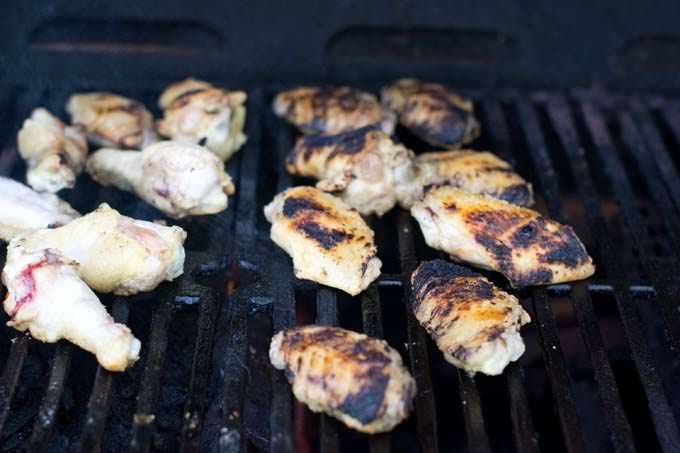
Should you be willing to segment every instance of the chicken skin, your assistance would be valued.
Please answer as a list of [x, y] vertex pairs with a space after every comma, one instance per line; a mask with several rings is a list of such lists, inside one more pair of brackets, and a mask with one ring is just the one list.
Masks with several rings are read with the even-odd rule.
[[474, 116], [473, 105], [471, 101], [462, 97], [440, 84], [410, 79], [401, 79], [383, 89], [381, 95], [383, 105], [395, 113], [400, 124], [431, 145], [455, 149], [474, 140], [480, 133], [479, 124]]
[[152, 290], [165, 280], [171, 281], [183, 273], [185, 254], [183, 243], [186, 238], [186, 232], [178, 226], [165, 226], [124, 216], [104, 203], [94, 211], [59, 228], [40, 230], [21, 238], [24, 249], [31, 252], [49, 248], [68, 259], [78, 263], [80, 276], [93, 289], [102, 293], [112, 293], [120, 295], [129, 295]]
[[307, 405], [313, 412], [324, 412], [338, 419], [350, 428], [370, 434], [390, 431], [410, 414], [416, 388], [414, 380], [403, 365], [400, 354], [384, 341], [372, 338], [362, 334], [332, 326], [310, 325], [281, 331], [273, 337], [269, 353], [271, 362], [274, 367], [285, 371], [296, 398]]
[[94, 354], [101, 366], [110, 371], [123, 371], [139, 359], [140, 343], [125, 325], [115, 323], [95, 294], [79, 276], [77, 263], [67, 259], [54, 250], [44, 249], [28, 252], [23, 248], [23, 237], [12, 241], [8, 249], [7, 261], [2, 273], [2, 281], [8, 291], [3, 303], [4, 309], [11, 319], [7, 324], [20, 331], [29, 331], [32, 337], [42, 342], [53, 343], [65, 339]]
[[525, 352], [525, 346], [519, 332], [521, 326], [530, 322], [530, 317], [518, 302], [517, 298], [499, 289], [481, 275], [461, 266], [441, 260], [423, 262], [413, 273], [411, 279], [414, 296], [413, 310], [416, 318], [432, 337], [449, 362], [473, 375], [477, 372], [492, 375], [500, 375], [509, 363], [518, 359]]
[[38, 193], [23, 184], [8, 178], [0, 177], [0, 240], [8, 241], [18, 235], [49, 227], [64, 225], [81, 215], [68, 204], [52, 193]]
[[483, 195], [473, 194], [448, 186], [438, 186], [428, 191], [422, 200], [412, 206], [411, 213], [419, 223], [426, 242], [432, 248], [446, 252], [455, 260], [502, 273], [510, 282], [513, 287], [552, 284], [584, 279], [592, 275], [595, 269], [591, 258], [571, 227], [562, 225], [552, 220], [542, 217], [538, 212]]
[[17, 136], [18, 150], [22, 158], [26, 160], [28, 165], [27, 178], [28, 184], [37, 191], [54, 193], [65, 188], [72, 188], [85, 163], [88, 150], [84, 133], [78, 127], [67, 127], [59, 119], [43, 108], [36, 108], [29, 118], [25, 120], [22, 127]]
[[86, 169], [95, 181], [105, 186], [111, 185], [119, 189], [134, 192], [145, 201], [173, 218], [182, 218], [187, 216], [213, 214], [220, 212], [227, 208], [228, 202], [227, 196], [236, 192], [230, 176], [224, 171], [224, 164], [218, 157], [202, 146], [171, 141], [153, 144], [142, 151], [126, 151], [103, 148], [94, 153], [87, 162]]
[[379, 125], [383, 131], [389, 134], [393, 133], [395, 122], [394, 114], [382, 108], [375, 96], [349, 87], [300, 87], [279, 93], [275, 98], [273, 104], [273, 109], [276, 115], [285, 119], [298, 128], [305, 134], [316, 134], [333, 135], [370, 125]]
[[355, 295], [367, 288], [369, 284], [379, 276], [382, 263], [376, 255], [377, 251], [374, 241], [374, 233], [366, 224], [359, 214], [340, 199], [309, 186], [302, 186], [289, 189], [277, 195], [272, 202], [264, 208], [264, 214], [271, 225], [271, 239], [292, 257], [296, 277], [310, 280], [345, 291], [351, 295]]
[[320, 179], [316, 187], [322, 190], [334, 193], [362, 214], [367, 215], [375, 213], [380, 216], [394, 207], [397, 201], [398, 180], [403, 179], [403, 174], [409, 174], [413, 153], [401, 145], [394, 143], [390, 137], [375, 126], [368, 126], [363, 128], [330, 136], [313, 135], [301, 137], [286, 160], [286, 168], [292, 174]]
[[82, 126], [85, 130], [88, 138], [93, 144], [117, 148], [136, 149], [145, 147], [158, 140], [153, 128], [153, 118], [151, 114], [140, 102], [110, 93], [102, 92], [76, 94], [71, 96], [67, 103], [66, 109], [71, 116], [72, 124]]
[[246, 142], [246, 136], [243, 132], [246, 114], [245, 102], [247, 97], [246, 93], [242, 91], [228, 91], [213, 86], [209, 83], [190, 78], [169, 86], [162, 94], [159, 100], [159, 107], [164, 111], [164, 118], [156, 123], [159, 134], [174, 140], [201, 144], [217, 155], [222, 161], [228, 160]]
[[531, 185], [515, 172], [509, 164], [491, 153], [468, 150], [433, 152], [420, 154], [416, 157], [413, 165], [414, 174], [409, 181], [404, 181], [402, 186], [410, 185], [411, 189], [399, 191], [404, 194], [399, 203], [408, 210], [417, 200], [422, 199], [424, 189], [431, 185], [449, 185], [473, 193], [486, 195], [521, 206], [529, 206], [533, 204], [533, 190]]

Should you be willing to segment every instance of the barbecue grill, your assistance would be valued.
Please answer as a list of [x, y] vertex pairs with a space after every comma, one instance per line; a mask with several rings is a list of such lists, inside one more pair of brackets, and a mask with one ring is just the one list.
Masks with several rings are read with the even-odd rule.
[[[622, 7], [613, 1], [598, 4], [466, 5], [461, 2], [371, 2], [277, 4], [198, 2], [139, 3], [127, 11], [112, 3], [9, 1], [0, 20], [5, 35], [0, 46], [0, 173], [23, 181], [26, 167], [15, 150], [15, 134], [32, 109], [42, 104], [65, 119], [64, 102], [74, 90], [109, 90], [144, 102], [157, 116], [156, 98], [167, 84], [192, 74], [223, 86], [248, 89], [247, 144], [226, 166], [238, 189], [225, 213], [177, 222], [188, 231], [186, 272], [181, 278], [137, 297], [103, 297], [117, 322], [126, 322], [142, 343], [142, 357], [131, 370], [116, 375], [98, 367], [92, 356], [65, 342], [47, 346], [9, 328], [0, 328], [0, 448], [4, 451], [347, 451], [396, 452], [487, 451], [680, 451], [680, 387], [676, 384], [680, 367], [680, 289], [678, 248], [680, 240], [680, 82], [676, 75], [680, 57], [680, 35], [675, 34], [678, 6], [669, 4], [649, 12], [641, 1]], [[521, 330], [528, 350], [499, 377], [469, 376], [449, 365], [411, 314], [410, 274], [419, 262], [439, 255], [426, 247], [416, 223], [401, 209], [371, 220], [384, 272], [368, 290], [356, 298], [294, 277], [290, 258], [271, 242], [262, 208], [279, 190], [309, 181], [288, 176], [282, 163], [298, 133], [271, 113], [270, 102], [277, 90], [304, 83], [345, 83], [372, 91], [402, 75], [445, 82], [473, 98], [483, 134], [471, 147], [493, 150], [535, 186], [538, 210], [574, 227], [596, 262], [597, 272], [589, 281], [526, 289], [517, 293], [533, 322]], [[282, 328], [311, 322], [334, 324], [384, 338], [402, 353], [418, 385], [413, 414], [390, 434], [368, 436], [353, 432], [329, 417], [314, 414], [295, 401], [283, 373], [271, 369], [267, 354], [271, 335]], [[83, 174], [75, 188], [60, 195], [84, 213], [104, 201], [133, 218], [157, 219], [163, 216], [133, 195], [99, 186]], [[428, 147], [401, 129], [398, 138], [418, 152]]]

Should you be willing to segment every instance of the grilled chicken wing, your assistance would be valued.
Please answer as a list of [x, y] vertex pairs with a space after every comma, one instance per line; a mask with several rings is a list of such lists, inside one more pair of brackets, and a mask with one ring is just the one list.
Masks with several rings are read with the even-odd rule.
[[292, 174], [320, 179], [317, 187], [325, 191], [336, 193], [347, 203], [365, 215], [374, 213], [381, 215], [388, 211], [396, 204], [398, 187], [397, 180], [403, 179], [402, 174], [410, 173], [412, 153], [401, 145], [394, 143], [389, 136], [374, 126], [368, 126], [363, 128], [330, 136], [313, 135], [301, 137], [286, 160], [287, 169]]
[[48, 248], [56, 251], [68, 259], [78, 263], [81, 277], [92, 289], [103, 293], [112, 292], [119, 295], [129, 295], [153, 289], [165, 280], [171, 281], [183, 273], [185, 253], [183, 243], [186, 237], [186, 232], [178, 226], [169, 227], [124, 216], [104, 203], [94, 211], [59, 228], [40, 230], [21, 238], [24, 249], [31, 252]]
[[134, 100], [106, 92], [95, 92], [71, 95], [67, 103], [66, 109], [71, 116], [72, 124], [84, 127], [89, 140], [97, 145], [118, 148], [139, 149], [157, 141], [153, 126], [153, 118], [150, 112], [140, 103]]
[[8, 241], [18, 235], [44, 228], [63, 225], [80, 216], [70, 205], [53, 194], [47, 193], [38, 193], [23, 184], [8, 178], [0, 177], [0, 240]]
[[270, 360], [275, 368], [285, 370], [295, 396], [313, 411], [326, 413], [338, 419], [351, 428], [367, 433], [376, 433], [389, 431], [407, 417], [412, 408], [412, 400], [415, 394], [415, 382], [403, 365], [400, 355], [384, 341], [336, 327], [311, 325], [282, 331], [273, 337], [270, 349]]
[[432, 145], [455, 149], [474, 140], [479, 134], [479, 123], [475, 120], [472, 102], [451, 91], [443, 85], [411, 79], [401, 79], [383, 89], [381, 95], [383, 105], [396, 113], [399, 123], [410, 130], [423, 140]]
[[468, 193], [449, 186], [439, 186], [428, 191], [421, 202], [415, 204], [410, 211], [419, 223], [427, 244], [431, 247], [448, 253], [453, 259], [502, 273], [514, 287], [559, 283], [587, 278], [594, 273], [594, 266], [583, 245], [570, 227], [543, 217], [535, 211], [482, 195]]
[[213, 214], [223, 211], [228, 205], [227, 195], [233, 194], [235, 189], [231, 179], [225, 171], [223, 162], [205, 148], [194, 144], [168, 141], [157, 143], [146, 148], [142, 152], [107, 149], [100, 149], [89, 158], [86, 169], [94, 180], [105, 186], [112, 185], [122, 190], [133, 191], [144, 200], [173, 218], [182, 218], [187, 216]]
[[436, 260], [422, 263], [413, 274], [411, 278], [414, 295], [414, 314], [420, 323], [434, 339], [438, 347], [444, 354], [447, 361], [473, 375], [478, 372], [490, 375], [499, 375], [511, 361], [516, 361], [524, 353], [525, 347], [519, 332], [521, 326], [530, 322], [530, 317], [518, 302], [517, 298], [497, 288], [482, 276], [464, 267], [441, 260]]
[[392, 113], [383, 109], [375, 96], [349, 87], [300, 87], [279, 93], [274, 100], [273, 107], [274, 112], [297, 127], [303, 132], [309, 134], [336, 134], [370, 125], [379, 125], [388, 135], [393, 132], [395, 120]]
[[85, 136], [78, 127], [66, 127], [59, 119], [43, 108], [37, 108], [32, 112], [31, 117], [25, 120], [17, 138], [19, 154], [28, 162], [27, 180], [30, 186], [39, 191], [56, 192], [64, 188], [72, 188], [84, 165], [88, 150]]
[[246, 93], [242, 91], [228, 91], [213, 86], [209, 83], [190, 78], [169, 86], [162, 94], [159, 100], [159, 106], [164, 112], [164, 118], [157, 122], [158, 131], [160, 135], [176, 140], [202, 144], [224, 161], [228, 160], [247, 140], [243, 130], [246, 114], [245, 102], [247, 97]]
[[412, 189], [400, 191], [405, 195], [400, 199], [400, 204], [406, 208], [410, 208], [417, 200], [422, 199], [424, 189], [432, 184], [443, 185], [450, 185], [472, 193], [483, 194], [521, 206], [529, 206], [533, 204], [533, 193], [532, 186], [512, 170], [510, 165], [489, 152], [481, 152], [469, 150], [448, 151], [424, 153], [417, 156], [414, 163], [414, 174], [409, 181], [405, 181], [400, 186], [410, 186]]
[[352, 295], [358, 294], [379, 276], [382, 263], [377, 257], [373, 231], [369, 228], [359, 214], [340, 199], [312, 187], [302, 186], [289, 189], [277, 195], [271, 203], [263, 209], [268, 221], [272, 223], [271, 239], [292, 257], [295, 273], [298, 278], [312, 280], [325, 285], [340, 289]]
[[21, 331], [28, 330], [35, 339], [50, 343], [65, 339], [94, 354], [101, 366], [110, 371], [123, 371], [139, 358], [140, 343], [125, 325], [115, 323], [95, 294], [79, 277], [77, 264], [65, 258], [55, 251], [44, 249], [28, 252], [23, 248], [23, 237], [12, 240], [8, 250], [7, 261], [2, 273], [2, 280], [8, 291], [3, 303], [5, 311], [11, 318], [7, 325]]

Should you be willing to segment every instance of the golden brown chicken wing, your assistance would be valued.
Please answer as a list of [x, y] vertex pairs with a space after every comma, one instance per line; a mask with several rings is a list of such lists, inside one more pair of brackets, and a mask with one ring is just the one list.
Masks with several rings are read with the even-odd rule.
[[471, 101], [462, 97], [440, 84], [420, 81], [415, 79], [401, 79], [383, 89], [381, 95], [383, 105], [396, 113], [399, 123], [411, 131], [429, 144], [454, 149], [472, 141], [479, 135], [479, 125], [474, 116], [473, 105]]
[[274, 100], [273, 105], [274, 112], [300, 129], [303, 133], [312, 134], [336, 134], [370, 125], [379, 125], [386, 133], [391, 134], [394, 128], [394, 115], [390, 112], [383, 109], [375, 96], [349, 87], [300, 87], [279, 93]]
[[351, 428], [367, 433], [376, 433], [389, 431], [407, 417], [412, 408], [412, 401], [416, 389], [414, 380], [403, 365], [400, 354], [384, 341], [336, 327], [311, 325], [282, 331], [272, 338], [270, 350], [270, 360], [274, 367], [285, 370], [295, 396], [313, 411], [326, 413], [338, 419]]
[[267, 220], [272, 223], [271, 239], [292, 257], [296, 277], [315, 281], [325, 285], [340, 289], [352, 295], [358, 294], [379, 276], [382, 263], [376, 255], [377, 251], [374, 242], [374, 233], [366, 224], [359, 214], [338, 198], [310, 186], [299, 186], [287, 190], [279, 194], [263, 209]]
[[548, 284], [584, 279], [592, 275], [595, 268], [585, 248], [572, 229], [542, 216], [538, 212], [483, 195], [473, 194], [448, 186], [435, 186], [425, 194], [423, 200], [413, 205], [411, 212], [419, 223], [425, 239], [430, 247], [446, 252], [455, 260], [502, 273], [514, 287]]
[[530, 321], [530, 317], [518, 302], [517, 298], [497, 288], [482, 276], [464, 267], [441, 260], [435, 260], [422, 263], [411, 276], [414, 296], [414, 304], [413, 308], [415, 316], [432, 337], [449, 362], [473, 375], [478, 372], [490, 375], [499, 375], [509, 363], [518, 359], [524, 352], [525, 346], [519, 333], [520, 327]]

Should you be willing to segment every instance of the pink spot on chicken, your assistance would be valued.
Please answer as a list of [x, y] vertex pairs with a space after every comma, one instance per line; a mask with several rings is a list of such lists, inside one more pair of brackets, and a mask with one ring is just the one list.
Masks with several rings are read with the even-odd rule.
[[[19, 278], [22, 284], [23, 291], [24, 293], [15, 303], [14, 309], [12, 310], [11, 317], [14, 318], [22, 307], [26, 304], [31, 302], [35, 296], [36, 288], [35, 277], [34, 279], [33, 272], [37, 269], [51, 262], [48, 256], [36, 263], [33, 263], [29, 265], [20, 273]], [[7, 297], [9, 297], [8, 293]]]
[[154, 189], [155, 192], [162, 197], [167, 198], [169, 195], [169, 187], [166, 185], [162, 185], [160, 186], [155, 186]]

